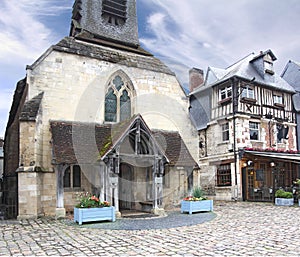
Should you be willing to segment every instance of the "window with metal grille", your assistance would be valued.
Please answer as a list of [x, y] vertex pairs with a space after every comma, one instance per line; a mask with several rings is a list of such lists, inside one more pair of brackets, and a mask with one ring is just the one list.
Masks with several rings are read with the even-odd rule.
[[220, 165], [217, 170], [217, 186], [231, 186], [231, 165], [229, 164], [222, 164], [224, 165]]

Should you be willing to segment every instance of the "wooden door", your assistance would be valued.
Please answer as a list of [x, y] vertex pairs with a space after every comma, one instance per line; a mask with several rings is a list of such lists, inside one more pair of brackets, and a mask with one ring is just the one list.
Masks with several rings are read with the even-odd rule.
[[130, 210], [132, 209], [133, 197], [132, 187], [133, 177], [133, 171], [132, 167], [126, 164], [121, 164], [120, 166], [120, 170], [119, 189], [119, 206], [120, 210], [125, 209]]

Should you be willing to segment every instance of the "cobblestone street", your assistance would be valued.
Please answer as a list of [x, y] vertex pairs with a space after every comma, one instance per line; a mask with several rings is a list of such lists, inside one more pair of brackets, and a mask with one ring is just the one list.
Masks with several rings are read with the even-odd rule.
[[[70, 225], [71, 221], [61, 220], [50, 220], [45, 218], [36, 220], [26, 220], [21, 222], [5, 221], [1, 223], [0, 256], [112, 256], [300, 256], [300, 207], [296, 206], [290, 207], [281, 207], [268, 203], [230, 202], [215, 202], [215, 219], [196, 225], [166, 229], [130, 230], [113, 230], [94, 228], [84, 226]], [[181, 213], [189, 219], [190, 215]], [[156, 218], [156, 222], [160, 222], [160, 218]]]

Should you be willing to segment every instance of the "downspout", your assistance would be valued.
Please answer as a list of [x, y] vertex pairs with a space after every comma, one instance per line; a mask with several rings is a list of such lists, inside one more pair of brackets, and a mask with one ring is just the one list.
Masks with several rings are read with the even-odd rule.
[[238, 196], [237, 177], [237, 163], [238, 157], [237, 159], [236, 142], [236, 116], [238, 105], [238, 100], [237, 83], [236, 84], [237, 80], [234, 76], [231, 80], [233, 95], [232, 93], [233, 101], [233, 141], [234, 139], [233, 144], [234, 162], [234, 172], [235, 176], [234, 187], [235, 185], [234, 192], [234, 200], [237, 201]]

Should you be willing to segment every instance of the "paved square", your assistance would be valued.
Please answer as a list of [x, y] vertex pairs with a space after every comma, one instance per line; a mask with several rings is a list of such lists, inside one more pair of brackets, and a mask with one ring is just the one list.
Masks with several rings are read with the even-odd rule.
[[[210, 221], [195, 225], [166, 229], [134, 230], [113, 230], [94, 228], [84, 226], [72, 225], [64, 220], [57, 221], [48, 219], [28, 220], [20, 222], [0, 223], [1, 230], [0, 235], [0, 256], [120, 256], [300, 256], [300, 207], [295, 205], [291, 207], [281, 207], [268, 203], [230, 202], [215, 202], [214, 210], [216, 217]], [[188, 219], [189, 215], [183, 214]], [[158, 223], [161, 219], [156, 219]]]

